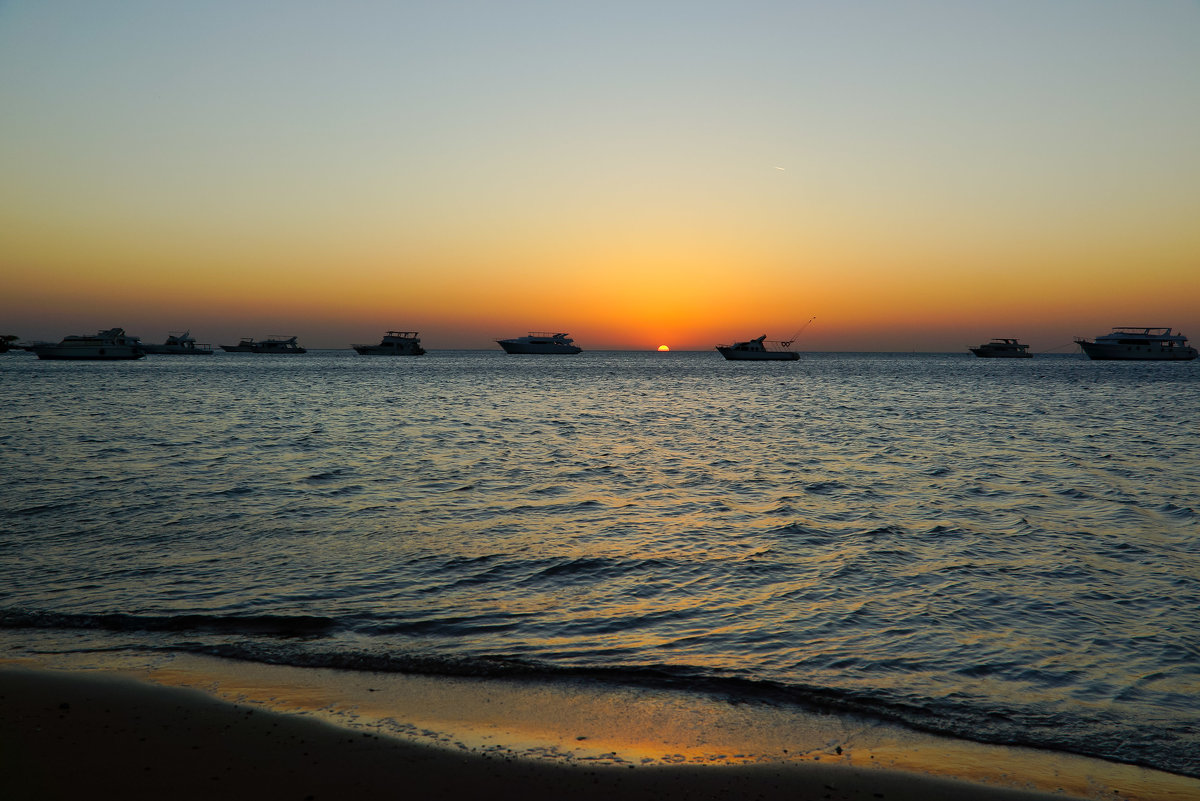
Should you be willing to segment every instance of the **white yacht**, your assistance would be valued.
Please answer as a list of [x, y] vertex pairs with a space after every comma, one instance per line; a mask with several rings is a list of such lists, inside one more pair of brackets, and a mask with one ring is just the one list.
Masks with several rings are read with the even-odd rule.
[[100, 331], [94, 335], [69, 335], [57, 344], [37, 344], [30, 347], [39, 359], [56, 360], [129, 360], [142, 358], [145, 354], [138, 337], [127, 335], [122, 327]]
[[766, 334], [748, 341], [735, 343], [731, 345], [719, 345], [715, 348], [728, 360], [796, 360], [800, 357], [797, 352], [790, 350], [793, 341], [765, 341]]
[[413, 356], [422, 355], [426, 352], [421, 346], [418, 332], [387, 331], [379, 345], [355, 344], [351, 347], [361, 355], [399, 355]]
[[296, 336], [286, 337], [275, 335], [263, 340], [256, 340], [246, 337], [242, 338], [237, 345], [221, 345], [220, 347], [227, 352], [285, 354], [302, 354], [307, 352], [305, 348], [298, 345]]
[[210, 355], [214, 352], [211, 345], [198, 343], [190, 335], [190, 330], [181, 333], [175, 332], [169, 334], [166, 341], [162, 344], [146, 344], [141, 347], [147, 354], [166, 355]]
[[994, 338], [992, 341], [969, 349], [975, 356], [983, 358], [1029, 358], [1033, 355], [1028, 352], [1028, 345], [1019, 343], [1016, 338]]
[[1111, 333], [1097, 337], [1092, 341], [1080, 338], [1074, 340], [1089, 358], [1095, 360], [1161, 360], [1184, 361], [1197, 359], [1197, 349], [1187, 345], [1187, 337], [1182, 334], [1173, 334], [1170, 327], [1115, 327]]
[[573, 344], [573, 340], [565, 333], [530, 332], [527, 336], [496, 341], [508, 354], [576, 354], [581, 352], [581, 348]]

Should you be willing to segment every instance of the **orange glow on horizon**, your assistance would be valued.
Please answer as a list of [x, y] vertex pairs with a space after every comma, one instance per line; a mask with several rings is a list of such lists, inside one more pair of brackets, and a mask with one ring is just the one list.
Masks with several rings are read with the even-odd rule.
[[[1071, 36], [1045, 37], [1046, 19], [1007, 7], [988, 10], [1002, 25], [980, 25], [973, 14], [924, 8], [910, 38], [890, 35], [913, 14], [896, 8], [862, 16], [832, 4], [777, 9], [786, 22], [764, 31], [759, 15], [689, 8], [689, 36], [660, 38], [634, 25], [596, 24], [595, 12], [523, 16], [493, 4], [478, 8], [479, 24], [462, 29], [450, 9], [381, 4], [355, 15], [329, 3], [278, 26], [268, 7], [246, 10], [247, 26], [228, 26], [218, 7], [148, 15], [117, 3], [98, 26], [89, 14], [58, 15], [51, 4], [25, 4], [5, 18], [3, 63], [23, 80], [4, 85], [6, 178], [0, 185], [0, 333], [47, 340], [118, 325], [151, 341], [185, 328], [209, 343], [287, 331], [311, 349], [345, 347], [390, 329], [419, 330], [430, 349], [496, 348], [494, 340], [534, 330], [568, 331], [585, 350], [697, 350], [761, 335], [784, 341], [816, 316], [794, 345], [801, 350], [867, 351], [958, 350], [996, 336], [1018, 336], [1038, 351], [1126, 324], [1167, 325], [1200, 340], [1195, 130], [1200, 113], [1177, 98], [1197, 96], [1200, 56], [1187, 34], [1200, 20], [1194, 9], [1106, 6]], [[1114, 92], [1112, 41], [1129, 46], [1120, 83], [1154, 91]], [[1028, 32], [1020, 71], [994, 31]], [[180, 81], [180, 65], [207, 63], [218, 44], [224, 58]], [[497, 30], [526, 58], [496, 58]], [[961, 98], [988, 86], [988, 99], [964, 115]], [[321, 91], [320, 125], [302, 86]], [[129, 42], [172, 42], [172, 48], [130, 47]], [[136, 112], [154, 107], [154, 126]]]

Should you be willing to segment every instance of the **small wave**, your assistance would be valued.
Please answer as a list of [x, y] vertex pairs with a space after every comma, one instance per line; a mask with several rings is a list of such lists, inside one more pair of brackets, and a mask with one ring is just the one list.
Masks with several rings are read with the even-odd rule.
[[884, 538], [891, 537], [902, 538], [906, 536], [907, 532], [901, 527], [889, 525], [875, 528], [862, 532], [860, 536], [864, 536], [870, 538]]
[[766, 534], [776, 536], [780, 536], [790, 539], [794, 538], [798, 541], [814, 547], [826, 545], [835, 541], [842, 535], [838, 532], [823, 530], [808, 526], [798, 522], [794, 522], [780, 527], [769, 529]]
[[161, 632], [204, 632], [275, 637], [308, 637], [326, 634], [335, 628], [335, 621], [329, 618], [314, 616], [284, 616], [274, 615], [228, 616], [197, 614], [154, 616], [122, 614], [76, 614], [22, 610], [0, 610], [0, 629], [98, 629], [117, 632], [138, 631]]
[[359, 494], [364, 491], [364, 487], [359, 484], [351, 484], [324, 491], [320, 494], [326, 497], [334, 497]]
[[251, 494], [255, 492], [255, 488], [246, 486], [237, 486], [222, 490], [218, 490], [202, 493], [202, 497], [236, 497]]
[[[657, 664], [557, 665], [511, 654], [449, 654], [391, 648], [385, 653], [321, 647], [318, 641], [249, 638], [231, 642], [206, 643], [190, 641], [144, 646], [154, 650], [203, 654], [242, 661], [297, 667], [472, 678], [561, 682], [585, 681], [616, 686], [637, 686], [702, 694], [735, 703], [784, 704], [824, 713], [849, 714], [869, 720], [891, 721], [919, 730], [979, 741], [1049, 748], [1200, 776], [1200, 764], [1186, 752], [1186, 744], [1166, 739], [1150, 750], [1131, 751], [1118, 731], [1106, 738], [1072, 727], [1069, 720], [1047, 713], [1035, 713], [1035, 719], [1017, 709], [990, 704], [980, 706], [978, 698], [960, 702], [952, 698], [909, 697], [880, 688], [867, 692], [846, 688], [764, 680], [685, 664]], [[45, 622], [53, 616], [0, 612], [0, 624]], [[976, 672], [984, 678], [1008, 666], [992, 664]], [[843, 669], [856, 669], [858, 662], [850, 658], [836, 665]], [[93, 616], [87, 621], [97, 621], [122, 616]], [[238, 626], [257, 619], [241, 618]], [[142, 627], [155, 619], [142, 617]], [[73, 616], [58, 616], [61, 622]], [[1052, 677], [1038, 676], [1043, 682]]]
[[776, 534], [801, 534], [806, 535], [819, 533], [802, 525], [794, 522], [777, 528], [772, 529], [767, 533]]
[[418, 635], [449, 636], [479, 635], [485, 633], [498, 633], [515, 629], [519, 623], [512, 618], [490, 619], [476, 616], [468, 617], [454, 617], [417, 620], [394, 623], [377, 627], [373, 633], [397, 634], [413, 636]]
[[610, 559], [596, 558], [579, 558], [566, 561], [559, 561], [539, 571], [534, 577], [538, 579], [583, 575], [601, 575], [609, 573], [615, 570], [624, 572], [628, 569], [620, 567]]
[[77, 505], [73, 502], [59, 504], [41, 504], [20, 509], [15, 510], [11, 513], [15, 516], [33, 517], [46, 514], [59, 513], [71, 509]]
[[340, 650], [326, 651], [282, 645], [243, 642], [206, 646], [187, 644], [167, 648], [245, 661], [301, 667], [454, 677], [558, 682], [583, 681], [612, 686], [629, 686], [697, 693], [739, 704], [789, 705], [822, 713], [849, 714], [867, 720], [889, 721], [921, 731], [984, 742], [1064, 750], [1094, 757], [1195, 775], [1200, 769], [1194, 758], [1180, 752], [1181, 746], [1165, 740], [1147, 753], [1132, 754], [1118, 733], [1108, 738], [1085, 734], [1057, 716], [1041, 714], [1033, 721], [1014, 709], [996, 705], [981, 708], [972, 703], [958, 703], [951, 699], [907, 698], [882, 690], [866, 693], [848, 689], [779, 682], [711, 672], [703, 668], [680, 664], [585, 666], [557, 666], [533, 660], [497, 654], [458, 656], [410, 652], [372, 653]]
[[830, 494], [837, 491], [847, 489], [847, 485], [841, 482], [835, 481], [826, 481], [822, 482], [816, 482], [804, 486], [805, 491], [811, 494], [822, 495]]
[[1189, 507], [1185, 506], [1181, 506], [1168, 502], [1157, 507], [1157, 511], [1169, 516], [1183, 520], [1195, 519], [1197, 515], [1196, 511]]

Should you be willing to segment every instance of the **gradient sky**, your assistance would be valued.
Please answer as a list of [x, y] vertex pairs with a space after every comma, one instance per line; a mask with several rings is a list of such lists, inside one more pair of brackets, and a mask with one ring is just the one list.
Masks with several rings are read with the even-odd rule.
[[151, 342], [186, 327], [203, 342], [296, 333], [309, 348], [375, 341], [386, 328], [420, 329], [427, 348], [496, 347], [491, 339], [545, 329], [570, 331], [583, 348], [701, 348], [761, 334], [784, 339], [815, 316], [797, 345], [804, 350], [960, 350], [995, 336], [1017, 336], [1042, 351], [1122, 325], [1170, 325], [1200, 341], [1200, 3], [1105, 0], [892, 2], [339, 2], [0, 0], [0, 331], [43, 340], [119, 325]]

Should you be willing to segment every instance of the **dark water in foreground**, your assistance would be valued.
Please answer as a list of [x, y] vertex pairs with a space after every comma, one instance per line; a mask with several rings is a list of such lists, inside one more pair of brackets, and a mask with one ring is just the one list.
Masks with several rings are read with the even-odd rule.
[[435, 352], [418, 359], [382, 359], [330, 352], [296, 356], [153, 357], [125, 364], [51, 363], [16, 353], [0, 357], [0, 639], [9, 655], [33, 651], [180, 650], [292, 665], [479, 675], [591, 676], [618, 682], [651, 681], [751, 700], [849, 709], [973, 739], [1040, 746], [1200, 775], [1200, 364], [1104, 364], [1063, 356], [1004, 362], [963, 356], [816, 354], [788, 364], [729, 364], [714, 353], [585, 353], [575, 357], [515, 357], [496, 352]]

